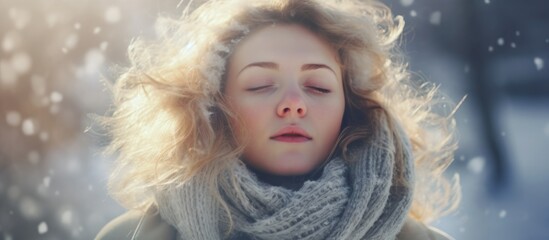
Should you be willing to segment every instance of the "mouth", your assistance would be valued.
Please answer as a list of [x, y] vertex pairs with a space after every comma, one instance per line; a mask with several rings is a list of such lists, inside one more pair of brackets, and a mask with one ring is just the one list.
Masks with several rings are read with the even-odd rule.
[[269, 138], [276, 141], [284, 142], [288, 142], [295, 143], [304, 142], [312, 140], [312, 137], [309, 136], [307, 132], [300, 128], [295, 126], [290, 126], [292, 127], [286, 127], [282, 129], [275, 134], [275, 135]]

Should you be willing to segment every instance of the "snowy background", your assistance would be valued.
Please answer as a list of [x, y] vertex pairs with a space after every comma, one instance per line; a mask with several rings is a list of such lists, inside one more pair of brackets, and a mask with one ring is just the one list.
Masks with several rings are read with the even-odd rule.
[[[107, 195], [106, 182], [109, 165], [113, 160], [99, 153], [108, 140], [88, 114], [104, 115], [109, 109], [110, 97], [99, 79], [115, 79], [117, 67], [127, 67], [126, 47], [135, 36], [154, 37], [153, 23], [159, 14], [177, 16], [182, 9], [177, 7], [178, 1], [113, 0], [0, 0], [0, 239], [92, 239], [101, 227], [124, 210]], [[460, 139], [460, 148], [448, 174], [460, 173], [463, 187], [463, 201], [458, 211], [433, 223], [458, 239], [549, 239], [549, 77], [549, 2], [542, 0], [392, 0], [385, 2], [398, 14], [403, 15], [407, 23], [402, 46], [409, 55], [411, 67], [418, 77], [439, 83], [443, 91], [455, 102], [468, 95], [456, 116]]]

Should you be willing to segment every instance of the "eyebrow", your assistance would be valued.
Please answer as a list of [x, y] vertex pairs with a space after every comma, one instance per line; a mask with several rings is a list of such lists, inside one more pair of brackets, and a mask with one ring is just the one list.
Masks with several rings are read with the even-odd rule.
[[[246, 69], [250, 67], [255, 67], [253, 66], [264, 68], [278, 70], [280, 66], [276, 63], [272, 62], [255, 62], [247, 65], [239, 71], [238, 75]], [[323, 69], [321, 68], [327, 69], [333, 72], [333, 74], [337, 76], [337, 75], [334, 70], [327, 65], [323, 64], [315, 63], [309, 63], [311, 64], [306, 64], [302, 65], [301, 70], [302, 71], [307, 71], [312, 70]]]

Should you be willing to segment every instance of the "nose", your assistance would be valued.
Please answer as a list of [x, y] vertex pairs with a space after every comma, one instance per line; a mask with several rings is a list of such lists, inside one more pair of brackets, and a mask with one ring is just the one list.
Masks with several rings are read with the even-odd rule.
[[292, 117], [292, 116], [301, 118], [307, 115], [307, 108], [303, 98], [300, 94], [296, 93], [287, 93], [280, 102], [277, 107], [277, 115], [282, 118], [287, 117]]

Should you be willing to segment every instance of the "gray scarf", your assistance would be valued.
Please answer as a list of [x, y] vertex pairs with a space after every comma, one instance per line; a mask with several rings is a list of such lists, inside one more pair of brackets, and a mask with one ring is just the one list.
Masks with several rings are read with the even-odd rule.
[[[394, 156], [394, 145], [386, 121], [381, 121], [373, 134], [371, 141], [350, 150], [351, 162], [345, 162], [339, 157], [330, 160], [324, 168], [321, 176], [318, 180], [305, 182], [302, 188], [296, 191], [263, 183], [240, 162], [234, 166], [236, 185], [240, 189], [220, 187], [220, 191], [231, 212], [234, 228], [230, 235], [226, 235], [229, 224], [224, 210], [209, 191], [205, 184], [206, 174], [199, 174], [184, 184], [170, 187], [156, 194], [158, 209], [163, 219], [176, 228], [182, 239], [190, 240], [199, 239], [213, 240], [220, 239], [274, 239], [278, 240], [289, 239], [395, 239], [405, 220], [412, 201], [412, 187], [392, 186], [395, 161]], [[405, 149], [404, 178], [408, 183], [413, 184], [413, 166], [410, 145], [404, 132], [400, 128], [396, 135], [404, 139]]]

